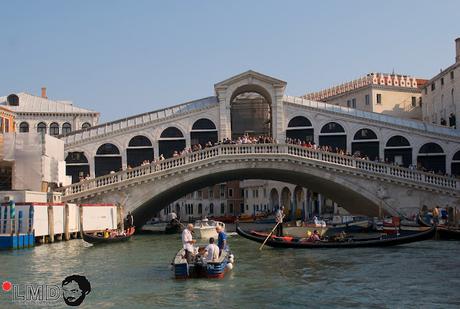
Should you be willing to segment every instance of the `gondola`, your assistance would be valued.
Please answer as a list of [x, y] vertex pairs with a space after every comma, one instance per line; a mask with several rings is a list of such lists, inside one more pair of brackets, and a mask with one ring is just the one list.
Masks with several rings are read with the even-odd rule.
[[[284, 236], [284, 237], [271, 236], [264, 245], [277, 248], [304, 248], [308, 249], [325, 248], [346, 248], [369, 247], [382, 247], [398, 245], [430, 239], [434, 237], [436, 230], [434, 226], [422, 232], [402, 231], [400, 235], [383, 235], [377, 239], [359, 239], [353, 240], [353, 239], [342, 241], [322, 241], [312, 242], [308, 241], [304, 238], [300, 238]], [[265, 237], [259, 234], [245, 231], [238, 226], [237, 225], [236, 230], [239, 235], [245, 238], [261, 243], [265, 242]]]
[[460, 229], [458, 228], [453, 228], [445, 226], [438, 226], [437, 228], [437, 232], [438, 236], [440, 239], [451, 240], [460, 240]]
[[83, 232], [82, 231], [82, 236], [83, 240], [89, 243], [93, 244], [114, 243], [121, 242], [129, 240], [134, 233], [135, 231], [135, 227], [132, 227], [127, 229], [125, 235], [116, 236], [107, 238], [105, 238], [102, 236], [93, 235]]
[[184, 226], [183, 225], [179, 220], [175, 219], [174, 219], [169, 223], [167, 224], [165, 229], [164, 232], [166, 234], [176, 234], [182, 232]]

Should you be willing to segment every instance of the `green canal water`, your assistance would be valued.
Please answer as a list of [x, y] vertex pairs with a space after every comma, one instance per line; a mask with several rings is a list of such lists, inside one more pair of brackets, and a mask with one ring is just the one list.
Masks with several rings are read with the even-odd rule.
[[[169, 264], [180, 245], [179, 235], [137, 235], [127, 243], [99, 246], [90, 246], [79, 240], [39, 246], [29, 250], [0, 252], [0, 282], [7, 280], [17, 285], [34, 284], [59, 285], [66, 276], [77, 274], [86, 276], [90, 282], [92, 290], [80, 307], [85, 308], [312, 308], [460, 308], [460, 242], [428, 241], [391, 248], [306, 250], [284, 250], [267, 248], [260, 252], [257, 244], [237, 236], [230, 237], [230, 244], [236, 258], [235, 269], [222, 280], [198, 280], [177, 281], [173, 279]], [[25, 308], [24, 304], [12, 302], [12, 292], [0, 291], [0, 308]], [[53, 308], [66, 307], [62, 299], [40, 308]]]

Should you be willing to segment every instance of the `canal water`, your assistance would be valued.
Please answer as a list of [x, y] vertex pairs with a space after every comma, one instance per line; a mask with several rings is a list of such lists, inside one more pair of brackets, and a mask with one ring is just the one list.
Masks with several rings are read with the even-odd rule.
[[[428, 241], [391, 248], [302, 250], [285, 250], [266, 248], [262, 251], [257, 250], [260, 245], [237, 236], [230, 237], [229, 241], [236, 257], [235, 269], [222, 280], [197, 280], [177, 281], [173, 279], [169, 264], [180, 246], [179, 235], [136, 235], [127, 243], [102, 246], [90, 246], [79, 240], [39, 246], [29, 250], [0, 252], [0, 282], [7, 280], [16, 285], [35, 284], [59, 285], [66, 276], [77, 274], [86, 276], [91, 284], [91, 291], [80, 308], [282, 308], [460, 308], [460, 242]], [[12, 293], [0, 290], [0, 308], [23, 308], [23, 304], [11, 303]], [[65, 307], [64, 302], [58, 301], [44, 307]]]

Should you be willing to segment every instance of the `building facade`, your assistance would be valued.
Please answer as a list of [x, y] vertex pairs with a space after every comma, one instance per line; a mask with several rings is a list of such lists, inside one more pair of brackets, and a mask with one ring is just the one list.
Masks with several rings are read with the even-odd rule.
[[85, 129], [97, 125], [99, 118], [99, 113], [97, 112], [74, 106], [70, 101], [54, 100], [47, 98], [46, 88], [42, 88], [41, 96], [37, 96], [26, 93], [11, 94], [0, 98], [0, 105], [9, 109], [16, 114], [16, 122], [15, 127], [16, 131], [21, 133], [34, 132], [49, 134], [53, 136], [66, 135], [74, 131]]
[[427, 82], [422, 90], [423, 112], [423, 120], [426, 122], [458, 129], [457, 120], [460, 116], [460, 38], [455, 39], [456, 54], [455, 63], [442, 71]]
[[316, 92], [304, 95], [304, 98], [315, 101], [326, 102], [330, 104], [348, 107], [371, 112], [380, 113], [405, 118], [422, 120], [421, 99], [421, 88], [427, 80], [415, 78], [407, 75], [376, 73], [371, 73], [360, 78], [329, 88]]

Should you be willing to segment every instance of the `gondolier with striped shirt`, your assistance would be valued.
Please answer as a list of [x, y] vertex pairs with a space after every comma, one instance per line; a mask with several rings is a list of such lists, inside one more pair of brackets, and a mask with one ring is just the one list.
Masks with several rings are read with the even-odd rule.
[[275, 216], [275, 220], [277, 224], [277, 226], [276, 235], [280, 237], [283, 236], [283, 228], [284, 210], [284, 206], [281, 206], [277, 211]]

